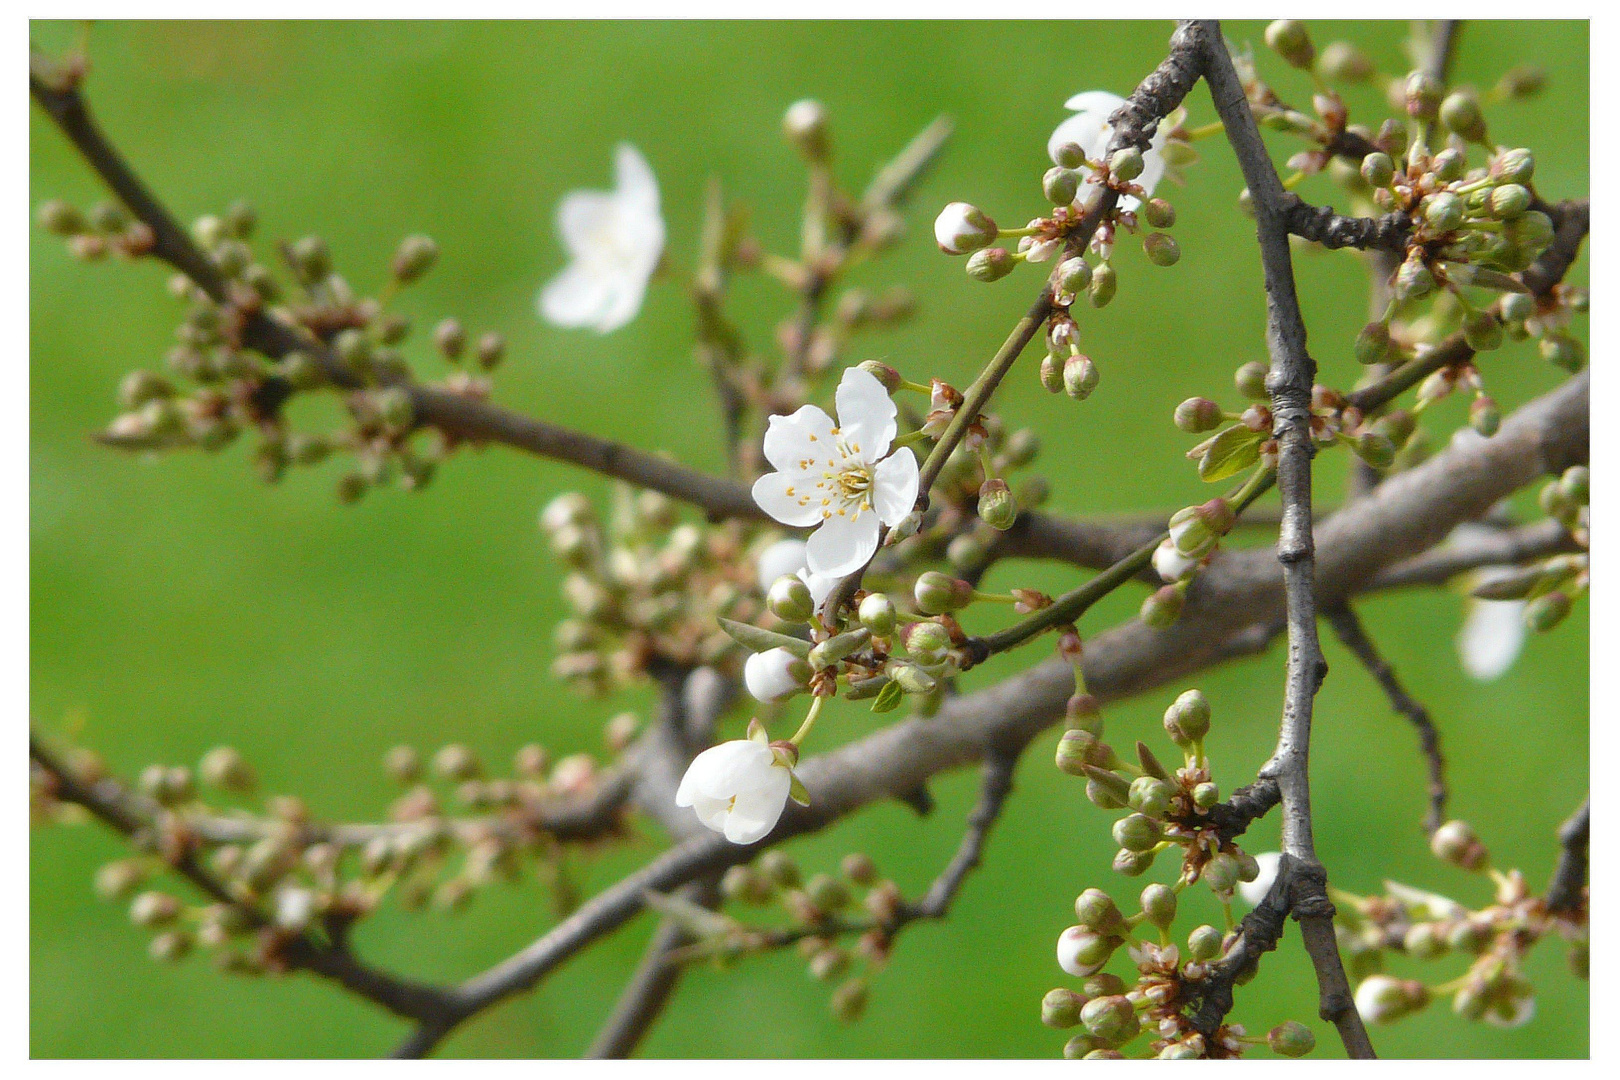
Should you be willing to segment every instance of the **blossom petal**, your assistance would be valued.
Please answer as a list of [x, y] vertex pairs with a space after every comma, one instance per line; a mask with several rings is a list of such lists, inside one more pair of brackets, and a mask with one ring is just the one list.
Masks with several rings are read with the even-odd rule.
[[801, 474], [809, 470], [806, 461], [826, 461], [834, 449], [834, 420], [823, 410], [808, 403], [789, 416], [773, 415], [769, 419], [762, 449], [767, 461], [776, 469], [789, 474]]
[[1472, 679], [1490, 681], [1499, 678], [1509, 670], [1519, 655], [1526, 639], [1526, 628], [1523, 621], [1524, 601], [1469, 600], [1467, 607], [1467, 616], [1457, 636], [1457, 645], [1462, 668]]
[[1261, 870], [1253, 882], [1239, 882], [1237, 889], [1240, 896], [1252, 907], [1260, 904], [1270, 890], [1277, 876], [1281, 855], [1277, 852], [1265, 852], [1254, 856]]
[[1058, 148], [1068, 143], [1077, 143], [1089, 159], [1097, 160], [1106, 147], [1106, 139], [1102, 136], [1106, 126], [1106, 113], [1098, 114], [1083, 112], [1069, 117], [1060, 123], [1049, 139], [1048, 149], [1049, 157], [1056, 162]]
[[556, 215], [556, 227], [566, 249], [575, 258], [587, 257], [601, 249], [603, 239], [611, 234], [617, 217], [617, 204], [613, 193], [589, 190], [578, 190], [567, 193], [559, 203]]
[[762, 785], [762, 770], [772, 767], [774, 756], [769, 747], [746, 739], [723, 742], [705, 750], [697, 756], [689, 767], [676, 797], [684, 790], [693, 800], [702, 795], [729, 800], [743, 790], [756, 790]]
[[715, 832], [724, 833], [731, 813], [732, 803], [731, 798], [719, 799], [699, 794], [692, 803], [679, 805], [691, 805], [702, 824]]
[[853, 517], [835, 515], [825, 519], [806, 543], [807, 564], [811, 573], [824, 576], [842, 577], [864, 566], [876, 551], [878, 543], [879, 519], [875, 513], [864, 513]]
[[657, 212], [659, 207], [659, 191], [655, 175], [647, 161], [634, 145], [622, 141], [616, 146], [615, 157], [616, 196], [620, 199]]
[[785, 699], [805, 689], [805, 685], [792, 673], [798, 659], [785, 648], [776, 648], [750, 655], [745, 663], [744, 676], [746, 686], [750, 694], [762, 702], [772, 702]]
[[729, 841], [740, 844], [749, 844], [764, 838], [775, 826], [784, 811], [791, 784], [791, 775], [786, 768], [777, 766], [770, 769], [771, 781], [767, 787], [738, 795], [726, 820], [724, 834]]
[[805, 569], [805, 541], [793, 538], [785, 538], [772, 544], [759, 555], [756, 564], [758, 585], [762, 592], [767, 592], [779, 577], [796, 574]]
[[892, 528], [914, 509], [917, 500], [919, 483], [919, 468], [915, 457], [909, 447], [902, 447], [893, 454], [878, 463], [874, 469], [873, 505], [881, 521]]
[[814, 604], [818, 607], [822, 604], [840, 580], [840, 576], [833, 576], [813, 574], [807, 568], [800, 571], [798, 576], [804, 580], [810, 591]]
[[757, 505], [773, 518], [786, 525], [804, 527], [816, 525], [821, 519], [821, 508], [818, 501], [801, 505], [803, 494], [800, 490], [808, 483], [803, 476], [781, 472], [772, 472], [761, 476], [753, 485], [752, 496]]
[[605, 282], [576, 263], [569, 266], [547, 284], [541, 292], [538, 303], [538, 310], [544, 319], [556, 325], [567, 328], [596, 326], [612, 301]]
[[591, 326], [598, 332], [604, 334], [620, 328], [633, 320], [642, 305], [650, 275], [650, 269], [645, 273], [623, 273], [616, 276], [610, 288], [606, 290], [607, 299], [600, 314]]
[[861, 367], [850, 367], [845, 370], [835, 394], [841, 441], [860, 447], [856, 455], [863, 461], [872, 463], [886, 454], [897, 430], [897, 405], [879, 380]]

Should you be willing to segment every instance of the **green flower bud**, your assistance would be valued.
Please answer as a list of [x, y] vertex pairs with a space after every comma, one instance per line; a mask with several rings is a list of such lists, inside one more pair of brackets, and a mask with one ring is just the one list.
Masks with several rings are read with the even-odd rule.
[[1558, 488], [1561, 495], [1571, 504], [1577, 506], [1584, 506], [1589, 503], [1590, 493], [1590, 476], [1589, 467], [1582, 465], [1576, 465], [1566, 469], [1559, 479]]
[[135, 897], [130, 906], [129, 916], [132, 923], [145, 928], [155, 928], [171, 924], [179, 918], [183, 910], [181, 902], [171, 895], [154, 891], [146, 891]]
[[1157, 853], [1152, 849], [1139, 852], [1122, 848], [1116, 852], [1112, 862], [1112, 869], [1123, 876], [1132, 877], [1140, 876], [1150, 869]]
[[897, 615], [895, 606], [888, 596], [882, 593], [870, 593], [861, 600], [858, 610], [858, 620], [874, 637], [889, 637], [894, 633], [897, 623]]
[[1495, 435], [1501, 424], [1501, 411], [1493, 399], [1486, 395], [1477, 395], [1470, 405], [1470, 426], [1481, 435], [1488, 438]]
[[1077, 776], [1088, 775], [1084, 766], [1088, 763], [1091, 750], [1098, 740], [1092, 732], [1081, 729], [1072, 729], [1067, 731], [1060, 737], [1056, 752], [1056, 764], [1060, 771]]
[[330, 254], [325, 241], [316, 236], [306, 236], [293, 243], [290, 250], [290, 261], [295, 272], [304, 284], [314, 284], [325, 280], [331, 274], [331, 263]]
[[971, 602], [973, 590], [971, 583], [950, 577], [937, 571], [928, 571], [919, 576], [914, 586], [914, 598], [919, 610], [926, 614], [937, 615], [961, 609]]
[[1054, 988], [1043, 997], [1041, 1005], [1041, 1019], [1043, 1024], [1058, 1029], [1072, 1028], [1080, 1023], [1080, 1013], [1087, 1000], [1084, 996], [1065, 988]]
[[1578, 340], [1562, 335], [1553, 335], [1542, 339], [1537, 349], [1543, 359], [1573, 374], [1582, 370], [1586, 362], [1585, 347]]
[[1132, 781], [1127, 800], [1130, 807], [1149, 817], [1162, 818], [1169, 808], [1171, 800], [1176, 792], [1175, 786], [1167, 781], [1150, 776], [1141, 776]]
[[745, 865], [737, 865], [729, 868], [722, 878], [720, 885], [721, 894], [728, 900], [752, 904], [767, 903], [772, 894], [771, 884], [752, 868]]
[[1058, 292], [1066, 295], [1075, 296], [1087, 289], [1092, 279], [1092, 267], [1083, 257], [1075, 256], [1060, 263], [1057, 269]]
[[1039, 375], [1042, 386], [1051, 393], [1058, 393], [1064, 391], [1063, 370], [1063, 362], [1055, 355], [1049, 353], [1043, 357], [1039, 370]]
[[106, 900], [122, 899], [129, 896], [147, 879], [148, 872], [139, 859], [129, 858], [106, 863], [98, 869], [94, 879], [94, 887], [97, 895]]
[[1374, 430], [1367, 430], [1354, 437], [1350, 447], [1362, 460], [1375, 469], [1387, 469], [1393, 463], [1396, 452], [1393, 442], [1386, 436]]
[[1489, 310], [1468, 312], [1463, 318], [1462, 327], [1465, 339], [1470, 348], [1478, 352], [1490, 351], [1500, 347], [1504, 338], [1503, 325]]
[[1198, 961], [1209, 961], [1220, 955], [1223, 942], [1223, 934], [1213, 926], [1205, 924], [1195, 928], [1188, 936], [1188, 946], [1189, 958]]
[[212, 749], [205, 754], [199, 766], [199, 774], [206, 783], [223, 790], [239, 793], [248, 793], [254, 788], [254, 774], [240, 753], [232, 747], [220, 746]]
[[969, 277], [981, 282], [994, 282], [1008, 275], [1016, 267], [1016, 262], [1006, 248], [996, 247], [989, 247], [975, 251], [969, 256], [966, 266], [966, 271]]
[[805, 888], [806, 894], [814, 905], [824, 912], [837, 912], [849, 903], [850, 897], [847, 887], [837, 879], [825, 873], [817, 873], [807, 882]]
[[1053, 157], [1057, 163], [1065, 168], [1078, 169], [1086, 163], [1085, 150], [1077, 143], [1070, 142], [1059, 145]]
[[1519, 184], [1503, 184], [1492, 190], [1487, 200], [1487, 208], [1491, 216], [1504, 221], [1517, 219], [1528, 211], [1532, 201], [1531, 194], [1527, 188]]
[[480, 366], [484, 371], [491, 371], [498, 367], [504, 358], [506, 346], [504, 337], [497, 332], [491, 331], [480, 336], [476, 344], [475, 352]]
[[1059, 165], [1051, 168], [1043, 176], [1042, 187], [1043, 193], [1050, 202], [1058, 206], [1068, 206], [1073, 202], [1082, 181], [1080, 173], [1074, 169]]
[[807, 161], [816, 162], [825, 160], [829, 151], [828, 119], [824, 106], [818, 101], [811, 99], [802, 99], [790, 105], [783, 116], [783, 130], [785, 138]]
[[1114, 840], [1122, 848], [1129, 851], [1142, 852], [1154, 847], [1162, 837], [1161, 831], [1157, 822], [1143, 814], [1134, 813], [1116, 821], [1111, 829]]
[[952, 645], [950, 633], [938, 623], [925, 621], [910, 624], [904, 632], [904, 643], [907, 652], [925, 664], [930, 664], [942, 661]]
[[1083, 1006], [1081, 1012], [1081, 1022], [1090, 1034], [1106, 1043], [1119, 1044], [1126, 1042], [1140, 1030], [1140, 1024], [1133, 1004], [1127, 996], [1119, 995], [1092, 999]]
[[446, 780], [455, 781], [475, 780], [482, 772], [481, 764], [475, 754], [465, 745], [452, 743], [444, 746], [435, 755], [433, 763], [435, 771]]
[[1135, 147], [1125, 147], [1114, 152], [1109, 159], [1109, 167], [1111, 175], [1115, 180], [1129, 182], [1140, 176], [1144, 168], [1144, 158], [1141, 150]]
[[1219, 790], [1218, 785], [1212, 782], [1203, 782], [1194, 786], [1192, 794], [1194, 805], [1201, 809], [1208, 809], [1219, 803]]
[[1176, 428], [1189, 433], [1198, 433], [1212, 430], [1220, 426], [1223, 420], [1222, 411], [1217, 403], [1207, 398], [1199, 397], [1191, 397], [1180, 403], [1175, 410], [1173, 419]]
[[1062, 375], [1065, 392], [1073, 399], [1083, 401], [1093, 392], [1100, 380], [1100, 373], [1091, 359], [1087, 355], [1070, 356], [1064, 365]]
[[1179, 244], [1169, 234], [1155, 232], [1143, 237], [1143, 249], [1150, 262], [1163, 267], [1174, 265], [1180, 258]]
[[1088, 888], [1075, 899], [1074, 906], [1078, 925], [1087, 929], [1106, 936], [1121, 936], [1125, 930], [1125, 921], [1113, 899], [1101, 889]]
[[899, 372], [891, 366], [875, 360], [867, 360], [861, 362], [858, 367], [877, 378], [887, 391], [892, 394], [901, 388], [902, 378]]
[[1063, 1055], [1066, 1060], [1080, 1060], [1088, 1057], [1095, 1052], [1102, 1052], [1103, 1048], [1099, 1041], [1088, 1033], [1073, 1036], [1064, 1044]]
[[1393, 161], [1389, 155], [1382, 152], [1373, 152], [1364, 157], [1360, 167], [1360, 175], [1373, 189], [1386, 189], [1392, 184], [1395, 173]]
[[1005, 531], [1011, 528], [1015, 521], [1018, 513], [1018, 506], [1007, 484], [999, 479], [989, 479], [984, 482], [979, 491], [978, 516], [987, 524], [1000, 531]]
[[874, 861], [863, 853], [853, 852], [844, 856], [840, 864], [841, 871], [848, 879], [858, 885], [869, 886], [876, 880], [877, 870]]
[[408, 390], [399, 386], [391, 386], [374, 394], [373, 402], [379, 417], [387, 426], [397, 429], [408, 429], [414, 421], [414, 407]]
[[1216, 894], [1230, 894], [1240, 881], [1238, 861], [1232, 856], [1225, 853], [1217, 853], [1205, 865], [1201, 874], [1202, 879]]
[[1209, 730], [1212, 711], [1207, 700], [1199, 690], [1192, 689], [1182, 693], [1165, 712], [1163, 722], [1166, 732], [1177, 746], [1186, 749], [1204, 738]]
[[1117, 273], [1109, 262], [1103, 262], [1094, 268], [1088, 291], [1088, 296], [1092, 306], [1099, 309], [1106, 306], [1115, 296], [1117, 289]]
[[1404, 90], [1406, 110], [1409, 116], [1421, 120], [1433, 120], [1437, 118], [1443, 94], [1443, 88], [1437, 80], [1423, 72], [1412, 72], [1407, 77]]
[[122, 206], [109, 202], [100, 202], [91, 207], [90, 214], [90, 222], [96, 230], [109, 235], [121, 233], [131, 225], [130, 215]]
[[1570, 597], [1562, 591], [1554, 591], [1530, 601], [1524, 610], [1524, 621], [1530, 629], [1540, 632], [1549, 631], [1558, 625], [1570, 612], [1572, 605]]
[[1435, 281], [1432, 273], [1419, 255], [1415, 254], [1403, 261], [1396, 273], [1394, 283], [1394, 291], [1399, 299], [1404, 300], [1420, 298], [1434, 290]]
[[1528, 149], [1514, 148], [1502, 152], [1491, 163], [1491, 175], [1504, 183], [1527, 184], [1533, 177], [1535, 165], [1533, 154]]
[[857, 1021], [864, 1011], [868, 1000], [868, 984], [864, 978], [854, 978], [841, 985], [834, 993], [829, 1004], [836, 1018], [847, 1023]]
[[1449, 945], [1434, 923], [1420, 922], [1409, 927], [1403, 939], [1403, 948], [1406, 953], [1421, 961], [1435, 958], [1448, 951]]
[[757, 864], [759, 871], [781, 888], [796, 888], [801, 882], [799, 868], [790, 856], [778, 849], [771, 849], [761, 855]]
[[1316, 52], [1306, 27], [1302, 21], [1281, 19], [1270, 23], [1263, 34], [1266, 44], [1292, 66], [1309, 72], [1316, 58]]
[[1348, 42], [1335, 40], [1322, 49], [1318, 66], [1322, 74], [1329, 79], [1353, 83], [1365, 82], [1374, 74], [1375, 68], [1370, 58]]
[[1462, 200], [1457, 196], [1448, 192], [1441, 192], [1426, 197], [1421, 206], [1421, 211], [1428, 226], [1438, 232], [1450, 232], [1461, 227], [1465, 218], [1465, 210]]
[[1295, 1058], [1308, 1054], [1315, 1048], [1316, 1040], [1310, 1029], [1295, 1021], [1290, 1020], [1272, 1029], [1267, 1033], [1267, 1042], [1270, 1049], [1283, 1056]]
[[152, 959], [166, 963], [176, 963], [182, 960], [191, 952], [194, 942], [192, 935], [182, 930], [170, 930], [154, 936], [148, 946], [148, 952]]
[[40, 204], [37, 213], [37, 220], [40, 226], [49, 232], [62, 237], [72, 237], [85, 232], [89, 226], [83, 214], [76, 208], [61, 200], [53, 199]]
[[1174, 890], [1164, 884], [1152, 883], [1145, 887], [1140, 896], [1141, 908], [1149, 923], [1162, 930], [1168, 930], [1175, 920], [1177, 908], [1177, 895]]
[[1554, 238], [1554, 229], [1550, 219], [1546, 214], [1539, 211], [1529, 211], [1504, 223], [1504, 235], [1509, 242], [1527, 252], [1540, 253]]
[[1268, 365], [1259, 361], [1250, 361], [1240, 366], [1234, 374], [1234, 384], [1238, 392], [1248, 400], [1265, 402], [1269, 400], [1269, 393], [1265, 384], [1269, 369]]
[[1179, 618], [1185, 603], [1185, 591], [1173, 584], [1167, 584], [1145, 598], [1139, 612], [1139, 617], [1145, 625], [1158, 629], [1162, 629], [1171, 625]]
[[1173, 205], [1163, 198], [1154, 198], [1147, 201], [1140, 210], [1144, 221], [1151, 227], [1157, 229], [1168, 229], [1174, 225], [1176, 218], [1176, 213]]
[[1440, 105], [1439, 118], [1445, 127], [1468, 142], [1484, 142], [1486, 138], [1486, 124], [1478, 100], [1471, 91], [1457, 90], [1446, 96]]
[[1394, 446], [1404, 446], [1416, 430], [1416, 420], [1411, 413], [1403, 409], [1395, 409], [1379, 418], [1373, 425], [1374, 429], [1387, 437]]
[[789, 574], [779, 577], [771, 586], [766, 599], [766, 605], [773, 615], [785, 622], [797, 624], [808, 622], [815, 610], [815, 604], [807, 584], [798, 576]]

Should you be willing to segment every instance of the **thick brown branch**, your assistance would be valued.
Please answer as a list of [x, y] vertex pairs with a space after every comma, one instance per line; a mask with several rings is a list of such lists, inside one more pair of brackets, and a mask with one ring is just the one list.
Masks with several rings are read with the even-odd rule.
[[1548, 911], [1554, 914], [1565, 914], [1574, 910], [1582, 904], [1587, 885], [1590, 824], [1590, 804], [1588, 798], [1580, 807], [1559, 829], [1560, 856], [1546, 895], [1545, 903]]

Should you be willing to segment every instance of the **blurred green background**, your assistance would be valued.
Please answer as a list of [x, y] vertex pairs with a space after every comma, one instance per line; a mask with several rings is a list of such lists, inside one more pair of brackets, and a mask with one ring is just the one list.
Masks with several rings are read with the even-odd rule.
[[[610, 337], [548, 328], [534, 316], [536, 289], [562, 265], [551, 216], [562, 192], [607, 182], [613, 143], [633, 140], [658, 172], [673, 259], [690, 266], [706, 178], [749, 203], [768, 249], [794, 250], [803, 171], [777, 132], [785, 105], [818, 96], [833, 116], [839, 174], [851, 188], [938, 112], [954, 116], [958, 132], [908, 214], [912, 236], [896, 255], [856, 272], [861, 284], [906, 283], [922, 298], [920, 317], [855, 349], [964, 385], [1029, 301], [1031, 277], [980, 287], [934, 249], [927, 226], [941, 203], [967, 198], [1007, 221], [1037, 212], [1045, 141], [1070, 93], [1097, 86], [1124, 93], [1162, 57], [1170, 25], [1155, 23], [98, 23], [88, 93], [107, 129], [162, 198], [186, 220], [245, 196], [259, 208], [264, 239], [322, 233], [351, 282], [374, 289], [400, 236], [423, 230], [442, 244], [441, 267], [399, 303], [423, 327], [447, 314], [509, 336], [495, 397], [504, 405], [720, 468], [708, 383], [689, 358], [691, 315], [676, 287], [656, 282], [638, 320]], [[82, 739], [127, 774], [152, 761], [191, 762], [218, 741], [244, 749], [270, 791], [299, 792], [321, 817], [373, 818], [394, 793], [376, 763], [389, 745], [463, 740], [497, 763], [524, 741], [600, 752], [602, 719], [647, 697], [583, 703], [548, 675], [561, 574], [534, 525], [537, 509], [560, 489], [607, 493], [597, 477], [499, 449], [459, 455], [419, 497], [383, 490], [350, 509], [335, 504], [336, 462], [267, 489], [252, 479], [245, 448], [147, 461], [98, 449], [87, 436], [113, 416], [116, 381], [132, 367], [161, 367], [176, 315], [158, 266], [78, 263], [37, 229], [31, 244], [31, 715], [44, 729]], [[838, 1025], [795, 953], [693, 972], [644, 1049], [650, 1056], [1051, 1056], [1065, 1038], [1037, 1022], [1040, 995], [1063, 981], [1051, 954], [1076, 892], [1091, 883], [1136, 892], [1110, 872], [1109, 818], [1051, 766], [1052, 732], [1025, 758], [1014, 803], [948, 921], [907, 931], [860, 1024]], [[1104, 382], [1084, 406], [1042, 392], [1029, 359], [997, 399], [1002, 417], [1041, 430], [1055, 509], [1074, 513], [1169, 509], [1205, 496], [1167, 414], [1191, 392], [1231, 399], [1230, 371], [1263, 355], [1263, 311], [1251, 224], [1236, 211], [1238, 171], [1223, 143], [1207, 141], [1185, 189], [1161, 188], [1178, 206], [1182, 263], [1162, 271], [1122, 244], [1119, 299], [1080, 322]], [[38, 831], [31, 842], [31, 1045], [34, 1056], [351, 1056], [387, 1051], [404, 1026], [317, 980], [225, 978], [198, 957], [170, 969], [146, 959], [146, 936], [89, 888], [94, 867], [123, 849], [101, 829]], [[1553, 830], [1588, 790], [1586, 607], [1494, 684], [1469, 682], [1454, 660], [1460, 595], [1383, 596], [1362, 605], [1368, 628], [1444, 730], [1456, 813], [1472, 821], [1501, 862], [1543, 882], [1554, 861]], [[1485, 885], [1430, 858], [1418, 828], [1424, 785], [1414, 737], [1351, 659], [1330, 640], [1313, 759], [1319, 847], [1338, 886], [1372, 892], [1386, 875], [1483, 902]], [[1538, 187], [1551, 199], [1588, 192], [1588, 34], [1585, 22], [1467, 25], [1454, 78], [1485, 87], [1516, 62], [1548, 68], [1545, 97], [1488, 112], [1496, 139], [1536, 150]], [[652, 927], [645, 916], [529, 993], [467, 1024], [442, 1051], [463, 1056], [570, 1056], [586, 1047]], [[463, 977], [509, 953], [551, 924], [541, 888], [490, 889], [462, 916], [384, 911], [358, 931], [359, 950], [385, 967], [430, 980]], [[1462, 1022], [1443, 1007], [1374, 1034], [1386, 1056], [1585, 1056], [1587, 986], [1566, 976], [1561, 943], [1547, 943], [1528, 962], [1540, 999], [1535, 1021], [1513, 1032]], [[790, 848], [812, 870], [863, 849], [915, 896], [952, 852], [976, 783], [964, 773], [939, 779], [932, 819], [886, 804]], [[1200, 679], [1216, 708], [1213, 760], [1224, 789], [1250, 777], [1273, 741], [1283, 656], [1279, 650]], [[1348, 345], [1364, 317], [1364, 273], [1352, 254], [1301, 254], [1301, 294], [1325, 381], [1345, 386], [1358, 375]], [[1312, 1024], [1327, 1055], [1339, 1049], [1315, 1013], [1310, 970], [1292, 929], [1233, 1014], [1255, 1032], [1291, 1016]], [[37, 109], [31, 115], [31, 198], [99, 199], [99, 185]], [[1485, 369], [1493, 395], [1510, 407], [1554, 385], [1559, 376], [1524, 346], [1508, 346]], [[1404, 71], [1402, 23], [1314, 26], [1317, 43], [1351, 35], [1388, 71]], [[768, 282], [741, 282], [735, 310], [758, 348], [788, 309]], [[1180, 686], [1111, 709], [1110, 731], [1162, 741], [1157, 717]], [[576, 861], [585, 889], [600, 889], [656, 849], [650, 840]], [[819, 730], [825, 746], [871, 729], [871, 714], [840, 705]], [[1062, 589], [1076, 578], [1060, 567], [1001, 568], [995, 581]], [[1303, 102], [1309, 83], [1261, 48], [1263, 68], [1283, 94]], [[1134, 593], [1089, 617], [1091, 634], [1134, 611]], [[1325, 504], [1342, 489], [1342, 454], [1320, 465]], [[1376, 90], [1351, 94], [1352, 119], [1381, 119]], [[60, 50], [75, 28], [35, 23], [35, 42]], [[1260, 47], [1261, 23], [1233, 23], [1227, 36]], [[1193, 124], [1214, 117], [1202, 86], [1189, 99]], [[1250, 833], [1254, 850], [1276, 846], [1274, 819]], [[1301, 194], [1344, 204], [1324, 177]], [[1445, 431], [1462, 421], [1462, 402], [1437, 410]], [[411, 350], [428, 375], [439, 370], [419, 337]], [[994, 675], [1047, 655], [1039, 648], [1010, 658]], [[1431, 966], [1435, 982], [1462, 970], [1455, 957]]]

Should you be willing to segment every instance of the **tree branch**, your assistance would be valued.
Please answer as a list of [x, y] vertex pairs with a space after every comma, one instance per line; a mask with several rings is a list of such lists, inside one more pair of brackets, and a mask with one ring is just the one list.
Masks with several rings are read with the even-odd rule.
[[1559, 829], [1560, 856], [1546, 895], [1545, 903], [1549, 913], [1562, 915], [1573, 911], [1583, 903], [1587, 884], [1590, 823], [1590, 804], [1588, 798]]

